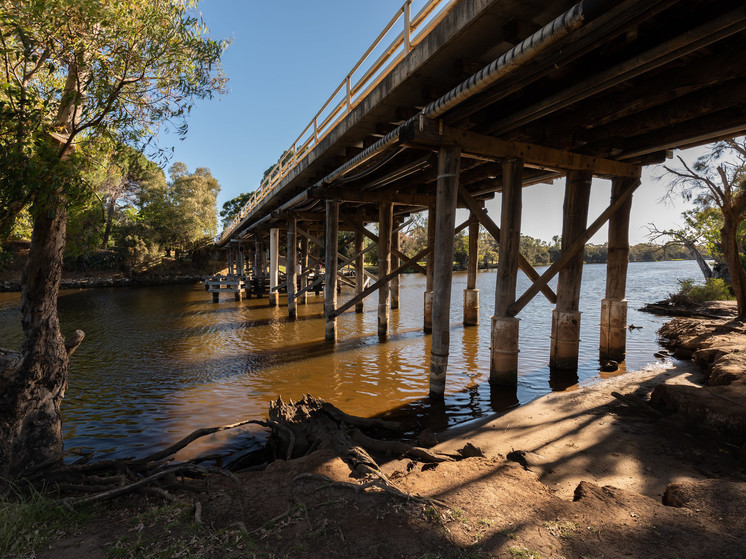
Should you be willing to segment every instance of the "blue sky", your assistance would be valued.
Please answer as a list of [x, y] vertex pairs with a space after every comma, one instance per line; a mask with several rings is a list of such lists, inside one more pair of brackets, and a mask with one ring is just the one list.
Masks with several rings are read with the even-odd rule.
[[[173, 161], [184, 161], [190, 169], [207, 166], [222, 185], [218, 205], [257, 186], [264, 170], [272, 165], [297, 136], [402, 4], [404, 0], [202, 0], [201, 11], [213, 37], [233, 39], [223, 57], [224, 70], [229, 80], [228, 93], [211, 101], [202, 101], [191, 111], [188, 136], [182, 140], [164, 136], [159, 141], [161, 147], [174, 146]], [[687, 206], [678, 198], [674, 204], [661, 205], [658, 200], [665, 194], [665, 182], [650, 181], [650, 175], [661, 175], [660, 169], [649, 169], [634, 201], [630, 237], [632, 242], [645, 241], [645, 224], [654, 221], [660, 228], [672, 226]], [[545, 240], [561, 232], [562, 182], [551, 185], [535, 185], [524, 190], [523, 233]], [[610, 187], [604, 181], [595, 181], [589, 223], [608, 205]], [[487, 205], [494, 219], [499, 215], [499, 196]], [[603, 243], [606, 234], [604, 229], [591, 241]]]

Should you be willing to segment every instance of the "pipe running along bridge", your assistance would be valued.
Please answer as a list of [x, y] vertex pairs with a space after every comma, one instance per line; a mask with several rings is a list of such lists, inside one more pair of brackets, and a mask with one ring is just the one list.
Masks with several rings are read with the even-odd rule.
[[[237, 299], [269, 280], [269, 305], [277, 305], [279, 288], [287, 288], [288, 312], [292, 318], [308, 291], [324, 282], [325, 339], [337, 339], [336, 317], [351, 308], [362, 313], [364, 298], [378, 291], [378, 335], [388, 335], [389, 310], [398, 306], [398, 275], [409, 266], [428, 276], [423, 308], [423, 329], [431, 332], [430, 395], [444, 394], [449, 351], [449, 314], [455, 233], [468, 229], [470, 250], [467, 288], [464, 294], [464, 324], [478, 321], [477, 241], [480, 224], [500, 243], [492, 326], [490, 381], [497, 385], [517, 384], [519, 333], [518, 313], [537, 294], [553, 302], [550, 365], [558, 369], [577, 369], [580, 316], [578, 310], [584, 244], [608, 221], [609, 225], [607, 277], [600, 336], [601, 359], [624, 360], [626, 340], [626, 281], [630, 204], [643, 166], [663, 162], [673, 148], [688, 148], [746, 132], [746, 5], [740, 0], [585, 0], [575, 4], [558, 0], [408, 0], [273, 169], [217, 243], [228, 252], [229, 276], [207, 280], [215, 301], [221, 290], [234, 292]], [[519, 253], [522, 189], [565, 176], [563, 217], [561, 258], [541, 275]], [[399, 230], [408, 215], [426, 210], [428, 217], [428, 247], [409, 258], [399, 250]], [[587, 215], [593, 176], [612, 179], [610, 205], [598, 216]], [[372, 239], [378, 250], [378, 273], [373, 276], [363, 269], [364, 237]], [[354, 232], [354, 255], [347, 260], [338, 252], [339, 229]], [[278, 273], [280, 230], [286, 231], [286, 275], [283, 285]], [[356, 296], [339, 306], [337, 302], [337, 282], [351, 283]], [[495, 220], [484, 210], [484, 200], [501, 195], [501, 215]], [[516, 292], [517, 269], [525, 271], [533, 285], [524, 293]], [[469, 209], [468, 221], [456, 225], [456, 208]], [[337, 273], [351, 263], [357, 272], [354, 280]], [[547, 284], [558, 274], [556, 294]], [[365, 227], [377, 222], [378, 235]]]

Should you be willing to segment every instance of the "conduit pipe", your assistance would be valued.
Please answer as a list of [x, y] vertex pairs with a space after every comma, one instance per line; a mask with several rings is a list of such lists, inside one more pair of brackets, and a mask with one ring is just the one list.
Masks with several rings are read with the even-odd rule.
[[583, 0], [498, 58], [468, 79], [426, 107], [419, 113], [402, 124], [359, 154], [319, 181], [314, 186], [328, 185], [366, 162], [398, 141], [401, 130], [415, 122], [422, 116], [432, 119], [440, 116], [470, 97], [482, 91], [530, 60], [575, 30], [593, 20], [610, 8], [617, 4], [617, 0]]

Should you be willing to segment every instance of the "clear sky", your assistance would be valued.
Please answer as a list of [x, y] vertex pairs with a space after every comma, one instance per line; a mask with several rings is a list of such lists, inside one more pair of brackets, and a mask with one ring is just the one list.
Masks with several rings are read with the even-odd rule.
[[[174, 146], [173, 161], [184, 161], [190, 169], [207, 166], [222, 185], [218, 205], [257, 186], [265, 169], [274, 163], [290, 145], [402, 4], [402, 0], [202, 0], [201, 11], [213, 37], [233, 39], [223, 57], [224, 70], [230, 81], [227, 94], [213, 100], [200, 102], [190, 113], [188, 136], [183, 141], [165, 135], [159, 139], [161, 147]], [[645, 241], [646, 223], [655, 222], [661, 229], [675, 224], [686, 206], [679, 197], [665, 205], [659, 202], [666, 190], [666, 181], [652, 181], [651, 176], [663, 174], [660, 169], [650, 168], [645, 172], [643, 184], [634, 198], [630, 234], [632, 243]], [[561, 211], [563, 200], [563, 183], [558, 181], [553, 185], [535, 185], [524, 190], [523, 233], [547, 241], [561, 232]], [[609, 204], [610, 188], [607, 181], [594, 181], [589, 223]], [[487, 206], [494, 219], [499, 215], [499, 196]], [[605, 228], [591, 242], [605, 242]]]

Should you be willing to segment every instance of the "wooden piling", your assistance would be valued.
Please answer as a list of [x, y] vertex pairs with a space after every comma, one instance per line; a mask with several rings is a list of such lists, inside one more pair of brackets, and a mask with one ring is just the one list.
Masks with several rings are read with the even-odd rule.
[[297, 248], [297, 222], [295, 218], [290, 218], [288, 221], [287, 238], [286, 271], [288, 314], [291, 319], [295, 319], [297, 315], [297, 306], [295, 297], [297, 282], [297, 257], [298, 253]]
[[[391, 246], [393, 222], [393, 204], [389, 202], [380, 204], [379, 215], [378, 272], [379, 278], [384, 278], [391, 272]], [[379, 299], [378, 302], [378, 333], [379, 337], [384, 338], [388, 335], [389, 323], [390, 297], [390, 282], [385, 282], [378, 290]]]
[[[583, 264], [583, 251], [579, 251], [574, 257], [569, 260], [559, 273], [557, 291], [557, 304], [553, 312], [550, 357], [550, 367], [563, 370], [577, 370], [580, 335], [580, 321], [579, 302]], [[587, 171], [570, 171], [567, 176], [563, 212], [562, 250], [564, 250], [585, 233], [586, 229], [592, 174]]]
[[479, 325], [479, 292], [476, 288], [477, 275], [478, 271], [478, 251], [479, 229], [479, 223], [473, 212], [470, 216], [470, 220], [468, 235], [469, 242], [468, 247], [467, 282], [467, 287], [464, 291], [464, 317], [463, 322], [465, 326]]
[[501, 211], [501, 223], [499, 243], [499, 257], [496, 282], [495, 299], [495, 311], [492, 319], [490, 380], [492, 384], [507, 386], [517, 386], [519, 339], [519, 320], [509, 314], [508, 310], [516, 298], [517, 275], [519, 267], [519, 255], [522, 207], [522, 185], [523, 163], [520, 159], [507, 160], [503, 165], [503, 177]]
[[325, 340], [330, 341], [336, 341], [336, 318], [333, 314], [337, 304], [337, 266], [338, 262], [337, 254], [339, 216], [339, 202], [332, 200], [326, 200], [325, 230], [325, 274], [324, 297], [325, 323]]
[[234, 250], [232, 247], [228, 249], [227, 256], [227, 275], [231, 276], [234, 275]]
[[451, 146], [439, 148], [436, 199], [433, 275], [432, 332], [430, 370], [430, 396], [440, 397], [444, 396], [450, 339], [449, 333], [450, 327], [449, 321], [454, 245], [453, 231], [455, 224], [455, 219], [460, 163], [460, 148]]
[[[610, 217], [608, 235], [608, 249], [606, 287], [605, 297], [602, 301], [601, 315], [599, 355], [601, 360], [613, 360], [620, 362], [625, 359], [626, 349], [627, 315], [626, 282], [629, 252], [629, 223], [632, 201], [630, 195], [621, 207]], [[636, 186], [638, 179], [617, 178], [612, 181], [611, 203], [617, 200], [627, 188]]]
[[[400, 249], [400, 232], [398, 228], [399, 223], [394, 223], [394, 227], [392, 228], [390, 266], [391, 270], [399, 268], [400, 260], [396, 254]], [[390, 301], [391, 299], [390, 309], [394, 310], [399, 308], [400, 288], [400, 275], [395, 275], [390, 282]]]
[[269, 293], [268, 297], [270, 306], [277, 306], [279, 302], [279, 291], [276, 289], [279, 283], [279, 228], [271, 228], [269, 236], [270, 252], [269, 288]]
[[[305, 236], [301, 236], [300, 243], [300, 271], [301, 275], [300, 286], [301, 292], [297, 299], [297, 304], [307, 304], [307, 290], [304, 289], [309, 285], [308, 240]], [[297, 223], [296, 228], [297, 230]]]
[[[423, 330], [427, 333], [432, 333], [432, 302], [433, 282], [434, 250], [428, 254], [426, 261], [426, 288], [424, 296]], [[427, 235], [427, 247], [433, 247], [435, 240], [435, 206], [430, 206], [428, 210]]]
[[[355, 234], [354, 252], [358, 255], [355, 261], [355, 274], [356, 278], [355, 285], [355, 291], [357, 297], [363, 292], [365, 281], [364, 258], [364, 254], [362, 254], [364, 241], [364, 236], [362, 232], [357, 231]], [[364, 312], [364, 303], [361, 299], [355, 306], [355, 312], [360, 313]]]

